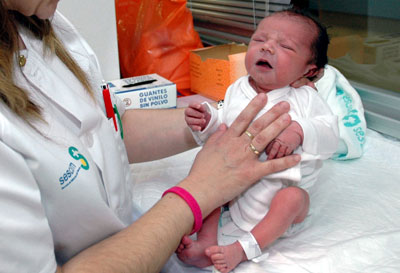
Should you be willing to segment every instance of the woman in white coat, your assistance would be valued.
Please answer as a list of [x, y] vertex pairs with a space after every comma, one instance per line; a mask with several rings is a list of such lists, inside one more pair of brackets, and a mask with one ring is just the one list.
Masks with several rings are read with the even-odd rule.
[[[134, 223], [129, 163], [158, 159], [195, 147], [195, 143], [186, 127], [182, 109], [125, 111], [120, 102], [116, 101], [122, 120], [125, 139], [121, 139], [121, 125], [115, 130], [112, 119], [107, 119], [100, 85], [102, 80], [96, 57], [85, 42], [67, 20], [56, 11], [58, 0], [0, 0], [0, 220], [0, 271], [5, 272], [158, 272], [175, 249], [183, 236], [201, 225], [201, 220], [215, 208], [230, 200], [263, 176], [295, 165], [299, 159], [297, 155], [261, 163], [249, 147], [250, 142], [260, 151], [289, 123], [288, 104], [281, 104], [250, 125], [252, 119], [267, 101], [266, 95], [258, 95], [243, 112], [239, 119], [228, 129], [223, 125], [199, 153], [188, 177], [178, 184], [185, 194], [167, 193], [151, 210]], [[252, 140], [242, 133], [246, 130], [256, 137]]]

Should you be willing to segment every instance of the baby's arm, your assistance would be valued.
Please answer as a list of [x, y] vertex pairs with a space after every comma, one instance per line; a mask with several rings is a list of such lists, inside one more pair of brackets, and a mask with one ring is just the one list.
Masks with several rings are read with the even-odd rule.
[[276, 138], [267, 146], [266, 151], [269, 159], [280, 158], [292, 154], [294, 150], [302, 144], [304, 135], [303, 131], [300, 125], [296, 121], [292, 121], [290, 125]]
[[205, 105], [197, 103], [190, 103], [188, 107], [188, 108], [185, 109], [185, 120], [188, 126], [194, 131], [200, 131], [204, 130], [207, 126], [210, 120], [211, 116], [208, 112], [205, 106]]

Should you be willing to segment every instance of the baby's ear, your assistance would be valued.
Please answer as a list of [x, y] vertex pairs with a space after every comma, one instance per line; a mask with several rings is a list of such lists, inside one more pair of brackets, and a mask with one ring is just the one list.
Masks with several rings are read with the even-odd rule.
[[311, 79], [315, 77], [318, 74], [319, 70], [316, 65], [311, 65], [310, 64], [309, 69], [304, 75], [304, 77]]

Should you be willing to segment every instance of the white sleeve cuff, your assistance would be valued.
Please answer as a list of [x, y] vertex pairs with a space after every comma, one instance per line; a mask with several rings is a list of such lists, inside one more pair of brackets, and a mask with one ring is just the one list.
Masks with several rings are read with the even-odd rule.
[[205, 129], [201, 131], [193, 131], [191, 130], [193, 136], [197, 144], [201, 146], [206, 142], [209, 137], [210, 136], [217, 130], [220, 124], [218, 116], [218, 110], [213, 107], [207, 102], [203, 102], [207, 109], [207, 112], [210, 113], [211, 117], [209, 122]]

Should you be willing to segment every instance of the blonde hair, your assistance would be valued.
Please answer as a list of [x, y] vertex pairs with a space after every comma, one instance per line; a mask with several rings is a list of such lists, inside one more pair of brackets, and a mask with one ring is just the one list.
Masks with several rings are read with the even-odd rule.
[[93, 92], [86, 75], [84, 72], [71, 57], [55, 34], [49, 20], [41, 20], [35, 16], [27, 17], [15, 11], [9, 11], [5, 6], [3, 0], [0, 0], [0, 99], [17, 115], [30, 124], [32, 120], [42, 119], [40, 107], [30, 100], [26, 91], [15, 84], [13, 80], [13, 74], [15, 62], [14, 59], [19, 57], [17, 53], [20, 50], [19, 45], [19, 39], [17, 25], [24, 27], [31, 31], [35, 36], [43, 41], [45, 50], [47, 50], [54, 54], [62, 61], [81, 83], [91, 96], [94, 98]]

